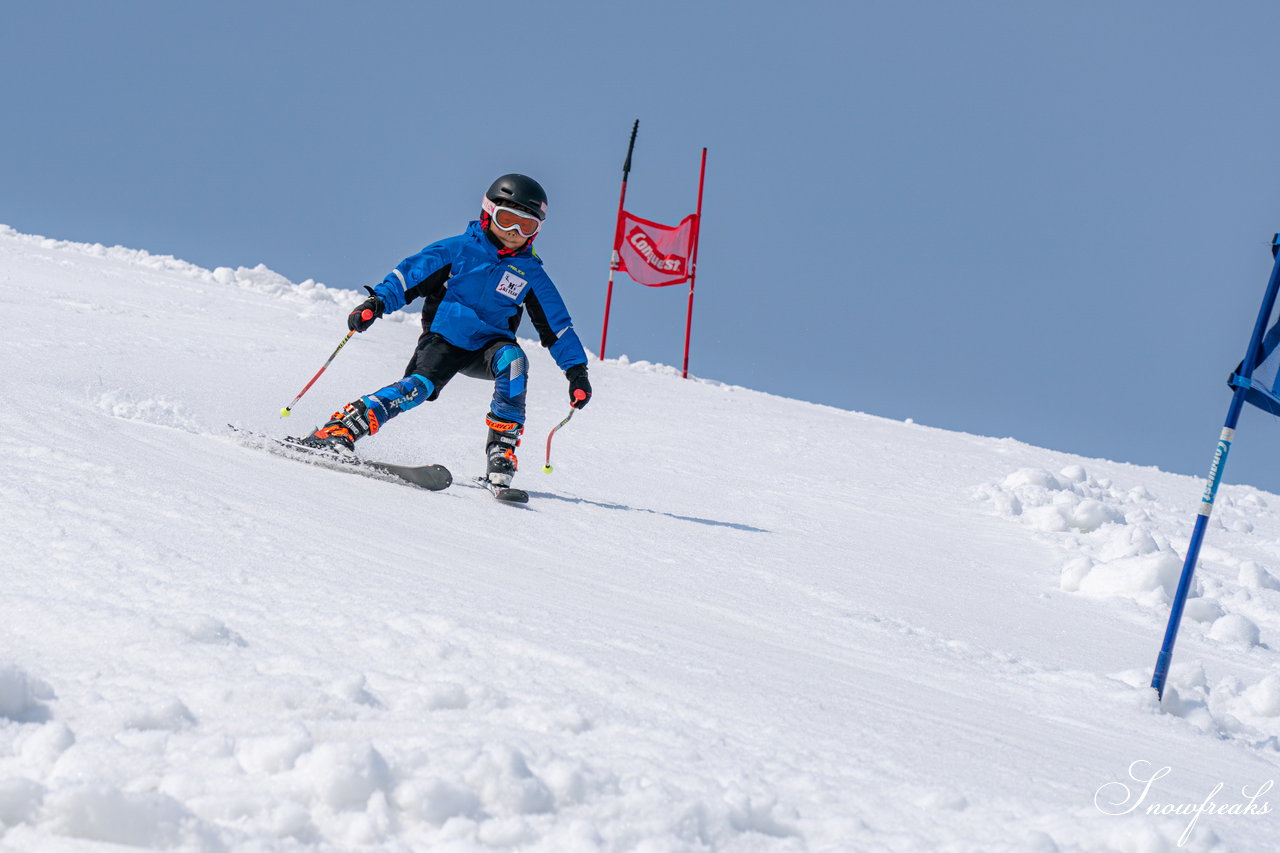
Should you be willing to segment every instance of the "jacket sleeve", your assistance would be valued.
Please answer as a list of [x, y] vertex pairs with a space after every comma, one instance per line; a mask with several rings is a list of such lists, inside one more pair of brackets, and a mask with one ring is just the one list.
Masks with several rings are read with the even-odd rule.
[[385, 311], [389, 313], [403, 308], [412, 297], [406, 298], [408, 292], [418, 295], [417, 287], [429, 278], [450, 266], [454, 249], [454, 237], [431, 244], [418, 253], [403, 260], [374, 288], [374, 292], [383, 302]]
[[586, 353], [573, 327], [572, 320], [556, 287], [545, 274], [531, 281], [532, 291], [524, 300], [529, 316], [539, 334], [540, 343], [549, 350], [560, 369], [565, 370], [574, 365], [587, 363]]

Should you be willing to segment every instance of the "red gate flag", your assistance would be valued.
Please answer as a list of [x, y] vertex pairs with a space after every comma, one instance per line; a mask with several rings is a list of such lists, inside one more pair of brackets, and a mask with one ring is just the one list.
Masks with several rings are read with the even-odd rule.
[[599, 359], [604, 360], [607, 341], [615, 271], [623, 271], [643, 286], [660, 287], [689, 282], [689, 293], [682, 375], [687, 379], [695, 282], [707, 152], [706, 147], [702, 149], [698, 188], [696, 213], [685, 217], [677, 226], [667, 226], [635, 216], [625, 211], [626, 190], [639, 123], [637, 119], [633, 126], [623, 172], [605, 305]]
[[637, 217], [623, 210], [621, 228], [617, 230], [621, 241], [615, 248], [618, 259], [617, 269], [626, 273], [634, 280], [643, 285], [657, 287], [679, 284], [689, 280], [692, 268], [690, 257], [694, 240], [696, 213], [685, 217], [678, 226], [671, 227]]

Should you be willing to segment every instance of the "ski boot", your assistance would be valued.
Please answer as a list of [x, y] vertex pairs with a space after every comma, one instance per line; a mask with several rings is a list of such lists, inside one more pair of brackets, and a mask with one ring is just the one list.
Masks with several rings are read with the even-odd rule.
[[307, 447], [335, 452], [341, 454], [354, 454], [354, 445], [357, 440], [367, 435], [375, 435], [379, 427], [376, 417], [368, 408], [362, 399], [358, 399], [333, 414], [328, 422], [305, 437], [294, 439], [295, 443]]
[[486, 444], [486, 454], [487, 458], [486, 479], [495, 486], [501, 488], [508, 488], [518, 467], [515, 448], [519, 446], [523, 425], [513, 422], [500, 420], [490, 412], [485, 419], [489, 429]]

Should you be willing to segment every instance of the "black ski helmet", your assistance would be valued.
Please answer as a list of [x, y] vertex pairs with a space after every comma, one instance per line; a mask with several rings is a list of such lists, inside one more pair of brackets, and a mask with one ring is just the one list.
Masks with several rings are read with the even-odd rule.
[[512, 173], [501, 176], [493, 182], [485, 195], [487, 199], [500, 204], [504, 203], [513, 204], [528, 210], [540, 219], [545, 221], [547, 210], [547, 198], [544, 188], [535, 180], [525, 175]]

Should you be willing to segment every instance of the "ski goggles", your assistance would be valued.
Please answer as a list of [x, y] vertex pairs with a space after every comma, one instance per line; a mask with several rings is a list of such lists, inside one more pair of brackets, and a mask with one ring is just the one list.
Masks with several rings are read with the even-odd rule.
[[539, 230], [542, 222], [538, 217], [519, 209], [496, 203], [486, 197], [483, 202], [482, 206], [485, 211], [489, 213], [493, 224], [500, 230], [511, 232], [517, 232], [527, 238], [533, 237]]

